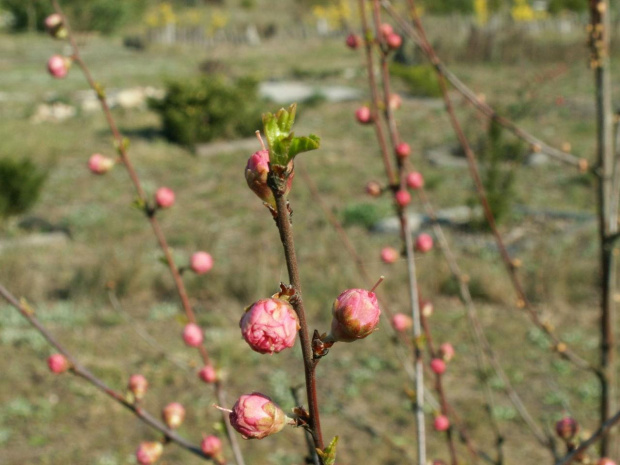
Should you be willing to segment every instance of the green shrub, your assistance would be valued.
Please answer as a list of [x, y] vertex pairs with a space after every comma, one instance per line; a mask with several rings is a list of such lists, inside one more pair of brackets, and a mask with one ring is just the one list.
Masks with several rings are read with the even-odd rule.
[[474, 9], [473, 6], [473, 0], [424, 0], [422, 4], [425, 10], [430, 13], [437, 14], [467, 13], [472, 13]]
[[436, 73], [434, 69], [431, 65], [406, 65], [399, 63], [390, 63], [390, 73], [395, 77], [401, 79], [408, 88], [409, 92], [414, 96], [427, 97], [437, 97], [441, 96], [441, 90], [436, 77]]
[[41, 188], [45, 180], [47, 175], [38, 168], [28, 159], [18, 161], [8, 158], [0, 159], [0, 219], [24, 213], [34, 205], [40, 194]]
[[354, 203], [356, 204], [347, 205], [342, 213], [342, 221], [345, 226], [359, 225], [369, 229], [373, 227], [379, 220], [386, 216], [382, 208], [373, 203]]
[[[81, 0], [63, 0], [62, 5], [64, 12], [68, 16], [73, 29], [80, 30], [96, 31], [108, 34], [115, 31], [120, 27], [137, 18], [144, 12], [148, 0], [91, 0], [87, 1]], [[0, 8], [10, 12], [15, 18], [13, 28], [18, 31], [30, 29], [44, 30], [43, 23], [46, 16], [53, 12], [50, 0], [0, 0]]]
[[196, 144], [220, 138], [250, 137], [260, 125], [260, 100], [258, 96], [258, 82], [252, 78], [243, 78], [233, 82], [229, 82], [220, 77], [211, 76], [188, 80], [167, 83], [166, 96], [162, 101], [150, 100], [150, 107], [161, 115], [164, 133], [168, 139], [193, 149]]
[[569, 11], [582, 12], [586, 10], [588, 6], [588, 2], [581, 0], [550, 0], [547, 8], [550, 13], [555, 14], [568, 10]]

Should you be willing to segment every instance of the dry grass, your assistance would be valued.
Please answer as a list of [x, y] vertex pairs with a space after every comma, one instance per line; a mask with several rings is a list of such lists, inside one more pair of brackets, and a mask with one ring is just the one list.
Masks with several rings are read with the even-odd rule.
[[[74, 238], [63, 246], [0, 252], [0, 282], [38, 306], [41, 318], [89, 368], [120, 390], [132, 372], [143, 372], [153, 385], [145, 405], [155, 411], [170, 400], [184, 402], [190, 413], [182, 433], [196, 440], [218, 426], [211, 390], [201, 385], [194, 374], [196, 358], [183, 347], [179, 336], [182, 323], [168, 271], [159, 263], [155, 242], [140, 212], [129, 207], [134, 195], [121, 168], [100, 179], [88, 175], [84, 163], [93, 151], [112, 152], [103, 116], [95, 113], [61, 123], [31, 124], [25, 116], [50, 90], [71, 98], [73, 89], [86, 87], [77, 72], [59, 83], [43, 74], [44, 58], [59, 48], [42, 37], [4, 37], [0, 41], [3, 91], [27, 95], [27, 99], [0, 110], [0, 156], [30, 157], [51, 171], [42, 199], [31, 214], [69, 226]], [[235, 329], [244, 305], [274, 292], [287, 275], [273, 221], [244, 183], [242, 172], [248, 153], [235, 152], [199, 159], [158, 137], [159, 121], [148, 111], [115, 112], [122, 130], [133, 134], [130, 152], [149, 192], [164, 184], [177, 191], [178, 205], [160, 217], [181, 264], [194, 249], [204, 248], [214, 255], [216, 265], [211, 275], [185, 278], [208, 337], [208, 347], [224, 371], [231, 404], [240, 393], [256, 390], [273, 395], [286, 409], [294, 406], [287, 389], [303, 382], [298, 349], [272, 357], [251, 353]], [[76, 378], [49, 376], [44, 361], [50, 350], [8, 307], [2, 307], [0, 322], [0, 447], [3, 465], [86, 463], [105, 465], [132, 463], [131, 454], [140, 440], [155, 437], [143, 425]], [[360, 426], [371, 425], [413, 454], [414, 423], [407, 391], [411, 387], [392, 349], [388, 331], [382, 330], [361, 343], [337, 345], [319, 365], [320, 393], [327, 439], [340, 434], [339, 463], [399, 464], [411, 461], [383, 439], [369, 436]], [[568, 408], [588, 429], [596, 424], [597, 382], [551, 355], [544, 339], [513, 306], [514, 295], [492, 248], [475, 246], [491, 237], [460, 231], [449, 231], [462, 265], [479, 287], [480, 317], [514, 384], [538, 419], [548, 426]], [[91, 38], [84, 54], [98, 80], [109, 86], [160, 85], [168, 77], [191, 76], [206, 57], [224, 62], [235, 76], [253, 72], [263, 79], [287, 77], [294, 67], [318, 71], [350, 68], [354, 72], [335, 75], [329, 82], [364, 87], [365, 81], [359, 57], [334, 40], [219, 48], [214, 51], [154, 49], [142, 54], [123, 50], [117, 42]], [[525, 227], [531, 244], [519, 253], [528, 290], [559, 331], [581, 353], [596, 358], [596, 252], [594, 222], [571, 234], [562, 222], [515, 217], [503, 228], [506, 233]], [[371, 130], [355, 125], [352, 116], [358, 102], [302, 107], [297, 133], [315, 132], [322, 137], [322, 150], [302, 156], [330, 207], [340, 214], [348, 205], [370, 201], [363, 193], [365, 182], [383, 174]], [[292, 196], [298, 252], [311, 326], [327, 330], [331, 300], [346, 287], [366, 286], [299, 178]], [[432, 321], [437, 340], [451, 340], [459, 353], [446, 375], [449, 396], [480, 448], [492, 450], [466, 319], [458, 298], [439, 295], [449, 272], [437, 252], [418, 258], [422, 293], [435, 301], [436, 313]], [[589, 74], [583, 63], [576, 63], [550, 85], [540, 85], [533, 100], [544, 110], [526, 115], [521, 123], [554, 145], [569, 140], [578, 154], [589, 157], [593, 146]], [[416, 147], [415, 163], [436, 183], [430, 194], [438, 207], [466, 204], [472, 185], [463, 169], [432, 167], [418, 155], [426, 148], [454, 140], [442, 112], [406, 98], [398, 117], [405, 139]], [[520, 168], [517, 178], [518, 201], [533, 208], [594, 212], [593, 194], [570, 169], [551, 165]], [[504, 108], [519, 102], [520, 81], [557, 67], [552, 63], [536, 67], [482, 65], [455, 67], [470, 85]], [[394, 311], [407, 309], [404, 262], [389, 268], [379, 262], [378, 249], [385, 244], [398, 245], [398, 238], [372, 234], [354, 225], [347, 229], [372, 273], [388, 276], [382, 292]], [[534, 442], [502, 392], [501, 382], [492, 380], [509, 463], [535, 464], [550, 459]], [[249, 462], [279, 465], [301, 463], [302, 432], [290, 430], [268, 440], [242, 443]], [[169, 447], [162, 463], [199, 463], [175, 447]], [[126, 313], [114, 311], [107, 298], [106, 286], [113, 282]], [[430, 433], [431, 457], [448, 457], [441, 437]], [[162, 345], [155, 350], [134, 333], [138, 325]], [[459, 114], [471, 121], [470, 133], [475, 136], [483, 131], [463, 105]], [[2, 235], [18, 237], [27, 234], [4, 224]], [[555, 105], [557, 95], [564, 96], [566, 104]]]

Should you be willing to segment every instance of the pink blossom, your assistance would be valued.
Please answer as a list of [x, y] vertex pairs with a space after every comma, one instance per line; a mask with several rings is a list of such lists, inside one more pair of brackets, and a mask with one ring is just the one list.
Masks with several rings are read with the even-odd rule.
[[616, 462], [611, 459], [606, 457], [602, 457], [597, 463], [597, 465], [616, 465]]
[[213, 265], [213, 261], [212, 256], [208, 253], [203, 251], [199, 251], [194, 253], [191, 257], [190, 262], [190, 266], [192, 270], [197, 274], [204, 274], [208, 272], [212, 269]]
[[53, 77], [58, 79], [63, 78], [67, 75], [71, 62], [70, 58], [60, 55], [55, 54], [51, 56], [48, 61], [47, 66], [48, 71]]
[[140, 465], [150, 465], [156, 462], [161, 456], [163, 452], [163, 445], [158, 442], [141, 442], [136, 452], [136, 459]]
[[407, 190], [401, 189], [397, 191], [395, 195], [395, 199], [398, 205], [402, 207], [406, 207], [411, 201], [411, 196], [410, 194]]
[[417, 190], [421, 189], [424, 185], [424, 179], [422, 174], [418, 172], [414, 171], [409, 173], [406, 178], [406, 182], [409, 188], [416, 190]]
[[434, 358], [436, 359], [431, 360], [430, 365], [431, 370], [436, 374], [440, 374], [439, 375], [443, 374], [446, 370], [446, 366], [445, 361], [439, 358]]
[[64, 26], [62, 17], [59, 14], [55, 13], [50, 15], [44, 20], [44, 24], [45, 28], [49, 35], [55, 38], [61, 39], [67, 37], [67, 31]]
[[434, 309], [433, 303], [427, 300], [421, 299], [419, 301], [419, 306], [421, 310], [421, 314], [425, 317], [427, 318], [431, 316], [432, 316]]
[[133, 395], [136, 400], [141, 400], [144, 396], [148, 388], [148, 382], [144, 376], [140, 374], [133, 374], [129, 379], [128, 385], [128, 389]]
[[439, 415], [435, 417], [433, 426], [436, 431], [447, 431], [450, 426], [450, 422], [447, 416], [443, 415]]
[[47, 358], [47, 363], [49, 368], [52, 373], [57, 374], [61, 374], [69, 369], [69, 363], [67, 359], [61, 354], [56, 353]]
[[212, 365], [206, 365], [199, 371], [198, 375], [203, 382], [208, 383], [213, 383], [217, 380], [217, 376], [216, 371]]
[[380, 184], [378, 182], [374, 181], [369, 181], [366, 186], [366, 193], [374, 197], [378, 197], [382, 193], [382, 189]]
[[391, 324], [395, 331], [400, 332], [404, 332], [410, 329], [413, 325], [413, 321], [411, 317], [405, 314], [401, 313], [396, 313], [391, 320]]
[[411, 154], [411, 149], [410, 145], [405, 142], [401, 142], [396, 146], [395, 151], [397, 156], [401, 159], [403, 159], [407, 157]]
[[298, 318], [292, 306], [285, 300], [274, 298], [260, 300], [251, 305], [245, 312], [240, 321], [240, 327], [244, 338], [254, 351], [265, 354], [277, 353], [294, 345], [297, 333], [300, 328]]
[[371, 113], [370, 108], [366, 106], [361, 106], [363, 107], [358, 108], [355, 113], [355, 116], [358, 122], [362, 124], [368, 124], [372, 122], [372, 117]]
[[429, 252], [433, 247], [433, 238], [429, 234], [423, 233], [416, 238], [415, 247], [416, 251], [423, 253]]
[[579, 426], [577, 422], [574, 418], [570, 417], [564, 417], [557, 422], [555, 426], [556, 432], [561, 439], [568, 440], [572, 439], [576, 435], [579, 430]]
[[346, 45], [353, 50], [359, 48], [362, 42], [362, 40], [357, 34], [351, 33], [347, 36], [346, 41]]
[[392, 49], [398, 49], [402, 44], [402, 38], [399, 34], [393, 33], [389, 34], [386, 38], [386, 42], [389, 48]]
[[174, 402], [167, 405], [162, 411], [162, 417], [165, 423], [169, 428], [173, 429], [177, 428], [182, 424], [185, 417], [185, 409], [181, 403]]
[[402, 103], [402, 99], [399, 94], [395, 93], [391, 93], [389, 99], [389, 105], [390, 109], [394, 110], [398, 110], [401, 107]]
[[94, 174], [101, 175], [106, 173], [112, 169], [115, 163], [113, 159], [109, 158], [97, 153], [95, 153], [89, 158], [88, 165], [89, 170]]
[[167, 187], [162, 187], [157, 190], [155, 194], [155, 198], [157, 205], [161, 208], [168, 208], [174, 205], [175, 199], [175, 194], [173, 190]]
[[382, 23], [380, 27], [380, 33], [385, 37], [386, 37], [393, 33], [393, 28], [390, 24], [386, 23]]
[[448, 362], [454, 357], [455, 351], [452, 345], [448, 342], [441, 344], [439, 349], [439, 353], [442, 359], [446, 362]]
[[198, 325], [194, 323], [189, 323], [184, 327], [183, 334], [183, 339], [186, 345], [193, 347], [197, 347], [201, 345], [203, 341], [204, 337], [202, 329]]
[[261, 439], [282, 430], [288, 420], [283, 410], [268, 397], [260, 393], [255, 392], [248, 395], [242, 395], [235, 404], [229, 417], [231, 425], [241, 434], [244, 439]]
[[201, 450], [209, 457], [216, 457], [220, 455], [222, 451], [222, 441], [218, 437], [213, 435], [208, 435], [210, 436], [205, 436], [201, 442]]
[[395, 263], [398, 259], [399, 258], [399, 254], [397, 250], [392, 247], [384, 247], [381, 251], [381, 258], [384, 263], [389, 264]]
[[[267, 183], [268, 174], [270, 170], [269, 165], [269, 150], [261, 150], [254, 153], [248, 160], [245, 170], [245, 175], [246, 181], [251, 190], [262, 200], [275, 208], [275, 198], [271, 189]], [[285, 189], [285, 196], [289, 193], [291, 189], [294, 176], [293, 163], [292, 161], [288, 164], [289, 175]]]
[[350, 342], [366, 337], [376, 330], [381, 312], [377, 300], [375, 293], [364, 289], [350, 289], [341, 293], [333, 303], [332, 313], [333, 317], [331, 327], [331, 333], [328, 338], [335, 341]]

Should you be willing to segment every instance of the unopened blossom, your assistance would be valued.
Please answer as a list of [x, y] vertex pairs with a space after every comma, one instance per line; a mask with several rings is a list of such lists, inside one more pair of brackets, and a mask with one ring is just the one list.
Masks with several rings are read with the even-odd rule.
[[332, 309], [332, 317], [331, 332], [327, 340], [350, 342], [367, 337], [370, 333], [374, 332], [379, 322], [379, 318], [381, 313], [375, 293], [364, 289], [350, 289], [343, 292], [335, 299]]
[[140, 465], [150, 465], [155, 463], [161, 456], [163, 452], [163, 445], [158, 442], [141, 442], [136, 452], [136, 459]]
[[260, 353], [269, 354], [277, 353], [294, 345], [297, 333], [300, 328], [298, 317], [290, 303], [284, 300], [276, 298], [258, 300], [245, 311], [240, 321], [240, 326], [243, 337], [253, 350]]
[[267, 396], [260, 393], [255, 392], [248, 395], [242, 395], [234, 405], [230, 417], [230, 422], [234, 429], [240, 433], [244, 439], [260, 439], [278, 432], [290, 421], [287, 417], [282, 409]]

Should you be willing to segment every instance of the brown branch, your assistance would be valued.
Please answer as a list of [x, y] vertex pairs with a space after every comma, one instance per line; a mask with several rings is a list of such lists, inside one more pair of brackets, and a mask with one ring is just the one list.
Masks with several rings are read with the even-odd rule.
[[108, 386], [79, 363], [71, 354], [45, 327], [36, 317], [32, 308], [25, 304], [19, 302], [4, 286], [0, 284], [0, 295], [12, 306], [45, 338], [47, 342], [66, 358], [71, 365], [70, 370], [73, 374], [82, 378], [104, 393], [118, 403], [129, 410], [144, 423], [161, 432], [164, 436], [195, 455], [207, 460], [211, 460], [211, 458], [205, 455], [199, 446], [193, 444], [172, 430], [168, 428], [151, 414], [136, 403], [129, 402], [122, 393], [114, 390]]
[[[80, 50], [67, 18], [61, 8], [57, 0], [51, 0], [53, 7], [63, 20], [63, 24], [67, 31], [67, 37], [72, 49], [72, 59], [78, 64], [91, 88], [96, 94], [113, 137], [121, 160], [127, 171], [131, 181], [140, 200], [145, 207], [145, 213], [160, 247], [165, 256], [167, 264], [171, 274], [185, 313], [190, 323], [196, 323], [196, 318], [180, 273], [160, 224], [157, 219], [153, 208], [149, 206], [149, 201], [143, 189], [139, 178], [127, 151], [127, 143], [119, 130], [113, 117], [103, 89], [94, 79], [89, 68], [81, 57]], [[231, 426], [226, 412], [222, 412], [222, 419], [226, 427], [227, 434], [237, 465], [245, 465], [244, 459], [239, 446], [236, 434]], [[224, 405], [225, 394], [220, 380], [214, 383], [215, 394], [220, 404]], [[210, 358], [205, 346], [202, 344], [197, 348], [205, 365], [211, 364]]]
[[[439, 58], [434, 53], [430, 45], [408, 22], [404, 20], [394, 8], [389, 0], [381, 0], [382, 6], [397, 23], [410, 39], [411, 38], [436, 68], [437, 72], [450, 82], [455, 89], [464, 97], [477, 109], [489, 118], [495, 120], [519, 138], [538, 148], [551, 157], [561, 162], [578, 168], [582, 170], [586, 169], [588, 165], [587, 160], [579, 158], [567, 152], [555, 148], [547, 144], [518, 126], [507, 118], [500, 115], [491, 107], [477, 97], [475, 93], [464, 84], [457, 76], [453, 74]], [[416, 13], [412, 9], [412, 14]]]
[[555, 463], [555, 465], [567, 465], [571, 463], [576, 459], [591, 446], [599, 440], [602, 440], [616, 424], [620, 423], [620, 411], [618, 411], [599, 427], [595, 433], [586, 440], [582, 442], [576, 449]]
[[[590, 0], [590, 15], [591, 19], [589, 31], [590, 65], [594, 72], [597, 136], [598, 211], [599, 225], [601, 287], [600, 322], [600, 366], [599, 377], [601, 388], [600, 413], [600, 424], [604, 423], [616, 409], [616, 400], [615, 334], [614, 330], [616, 315], [615, 302], [617, 261], [613, 243], [610, 248], [608, 238], [615, 236], [618, 231], [618, 199], [611, 196], [617, 195], [618, 171], [614, 172], [615, 166], [613, 140], [612, 94], [609, 51], [610, 13], [608, 0]], [[618, 447], [614, 438], [605, 434], [601, 440], [601, 455], [614, 454]]]
[[[504, 265], [517, 296], [517, 306], [525, 311], [534, 325], [544, 332], [553, 343], [558, 353], [579, 368], [595, 373], [599, 373], [598, 369], [589, 362], [583, 359], [568, 347], [566, 343], [558, 338], [550, 324], [543, 322], [527, 297], [511, 257], [508, 252], [503, 239], [499, 231], [481, 179], [475, 155], [462, 129], [455, 112], [444, 75], [437, 69], [437, 76], [447, 112], [453, 129], [466, 156], [470, 173], [472, 179], [487, 222], [492, 232]], [[414, 23], [417, 30], [419, 39], [433, 60], [439, 60], [425, 35], [424, 28], [415, 8], [415, 0], [409, 0]]]
[[[288, 202], [283, 194], [276, 191], [274, 193], [277, 211], [276, 221], [284, 251], [290, 282], [295, 291], [295, 297], [291, 302], [298, 316], [300, 325], [299, 334], [303, 358], [308, 408], [310, 414], [309, 425], [313, 440], [316, 448], [323, 450], [325, 446], [323, 440], [321, 429], [316, 384], [315, 370], [317, 363], [313, 358], [313, 353], [303, 301], [301, 289], [301, 282], [298, 267]], [[274, 171], [270, 171], [271, 176]]]

